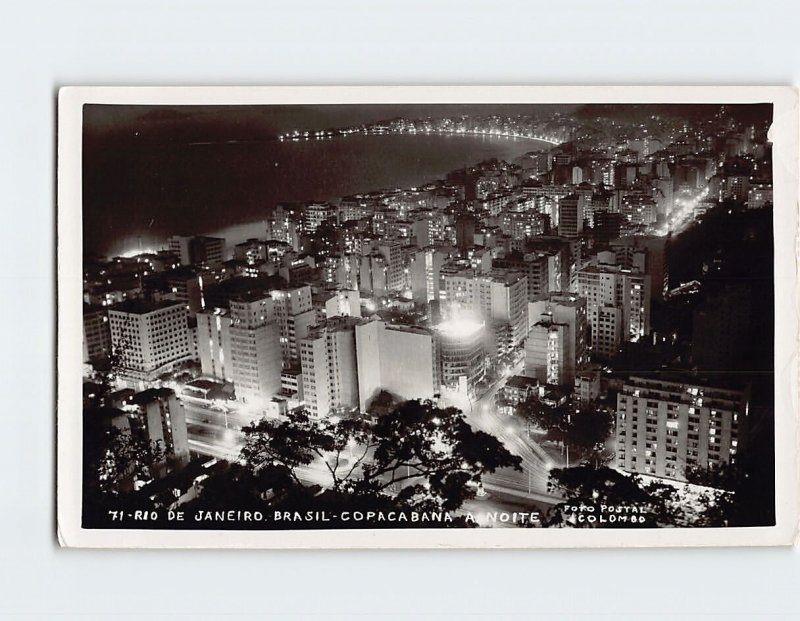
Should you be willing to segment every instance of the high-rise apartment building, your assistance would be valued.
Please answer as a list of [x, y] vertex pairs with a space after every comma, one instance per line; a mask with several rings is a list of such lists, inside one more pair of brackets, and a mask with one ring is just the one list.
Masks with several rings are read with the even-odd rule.
[[588, 362], [586, 338], [588, 325], [586, 300], [574, 294], [552, 294], [546, 298], [528, 304], [530, 328], [525, 347], [525, 376], [536, 378], [543, 383], [573, 386], [577, 369]]
[[362, 411], [366, 410], [370, 402], [380, 391], [385, 390], [401, 400], [420, 399], [430, 399], [439, 389], [437, 366], [437, 342], [433, 332], [421, 327], [397, 325], [378, 320], [366, 320], [355, 326], [359, 392], [359, 406]]
[[134, 418], [130, 427], [132, 433], [140, 433], [150, 442], [158, 444], [165, 454], [165, 459], [168, 463], [185, 465], [189, 460], [189, 450], [186, 420], [183, 406], [173, 390], [166, 388], [152, 388], [135, 394], [130, 398], [129, 419]]
[[614, 263], [619, 267], [648, 274], [651, 282], [651, 294], [654, 299], [662, 299], [668, 288], [668, 269], [665, 250], [666, 238], [654, 236], [636, 236], [617, 239], [610, 242], [609, 246], [615, 257]]
[[174, 364], [187, 360], [191, 355], [186, 307], [183, 303], [165, 302], [149, 302], [141, 300], [130, 300], [108, 310], [110, 328], [112, 351], [119, 352], [122, 378], [131, 382], [151, 381], [161, 373], [171, 368]]
[[466, 254], [467, 250], [474, 246], [474, 239], [476, 227], [476, 218], [470, 214], [464, 214], [456, 218], [455, 223], [457, 246], [462, 255]]
[[602, 247], [606, 246], [613, 240], [619, 238], [622, 226], [622, 215], [618, 212], [614, 212], [606, 210], [596, 210], [593, 215], [593, 222], [594, 236], [597, 246]]
[[387, 288], [388, 268], [384, 256], [376, 252], [371, 252], [360, 257], [359, 274], [358, 278], [359, 286], [359, 290], [368, 296], [381, 297], [387, 295]]
[[387, 240], [376, 245], [377, 251], [383, 256], [386, 267], [386, 286], [389, 291], [401, 291], [404, 285], [404, 272], [402, 246], [399, 241], [391, 240]]
[[624, 385], [617, 402], [616, 461], [619, 468], [629, 472], [685, 481], [686, 469], [692, 467], [706, 468], [733, 461], [741, 448], [740, 443], [745, 439], [749, 396], [747, 390], [736, 390], [703, 385], [695, 379], [649, 379], [632, 376]]
[[361, 317], [361, 299], [358, 290], [338, 289], [331, 291], [327, 291], [318, 296], [315, 301], [315, 305], [319, 308], [319, 313], [314, 314], [321, 314], [326, 318], [330, 318], [342, 316]]
[[337, 218], [337, 211], [335, 207], [329, 203], [311, 203], [304, 206], [303, 210], [304, 222], [304, 231], [307, 233], [314, 233], [324, 221]]
[[105, 307], [84, 305], [83, 310], [83, 362], [91, 362], [103, 359], [111, 354], [111, 336], [107, 309]]
[[446, 389], [460, 392], [464, 394], [474, 394], [477, 385], [485, 376], [486, 365], [485, 328], [484, 323], [468, 320], [458, 319], [446, 321], [436, 326], [439, 358], [438, 359], [438, 373], [442, 386]]
[[266, 234], [268, 239], [283, 242], [289, 245], [294, 251], [298, 251], [300, 246], [300, 237], [302, 232], [301, 215], [301, 206], [292, 204], [277, 204], [273, 212], [272, 217], [268, 222]]
[[203, 375], [209, 376], [225, 381], [232, 381], [233, 377], [231, 354], [231, 339], [230, 328], [232, 324], [232, 320], [229, 310], [224, 308], [212, 308], [197, 314], [197, 349]]
[[487, 273], [482, 273], [472, 269], [466, 269], [457, 272], [443, 274], [445, 307], [443, 311], [446, 317], [456, 320], [465, 319], [475, 321], [482, 321], [490, 325], [494, 334], [502, 336], [495, 344], [497, 350], [495, 354], [502, 357], [521, 345], [527, 333], [527, 280], [524, 274], [512, 270], [494, 269]]
[[184, 302], [191, 316], [203, 309], [204, 304], [203, 295], [203, 281], [202, 274], [192, 267], [183, 265], [156, 275], [150, 281], [156, 290], [154, 295], [163, 299]]
[[189, 246], [192, 264], [204, 264], [208, 266], [220, 266], [226, 259], [226, 240], [223, 238], [204, 236], [198, 236], [191, 239]]
[[622, 198], [619, 210], [622, 216], [630, 225], [637, 226], [648, 226], [656, 222], [657, 216], [657, 208], [656, 201], [650, 196], [646, 194], [637, 193], [635, 194], [628, 194]]
[[257, 265], [267, 261], [269, 254], [269, 245], [266, 241], [257, 239], [249, 239], [244, 242], [238, 244], [234, 246], [234, 258], [239, 261], [243, 261], [249, 265]]
[[571, 238], [578, 237], [583, 231], [583, 202], [577, 194], [570, 194], [561, 198], [558, 204], [558, 236]]
[[361, 319], [349, 317], [336, 317], [314, 327], [305, 338], [299, 340], [302, 380], [304, 399], [309, 413], [315, 417], [326, 417], [338, 411], [352, 409], [359, 407], [359, 391], [356, 349], [355, 326]]
[[187, 237], [183, 236], [171, 236], [168, 241], [169, 250], [178, 257], [182, 265], [194, 265], [202, 263], [208, 266], [220, 266], [226, 259], [226, 240], [222, 238], [206, 236]]
[[439, 299], [440, 275], [445, 256], [443, 252], [433, 247], [427, 247], [413, 253], [409, 267], [412, 298], [416, 303], [425, 304]]
[[250, 404], [257, 408], [266, 406], [267, 402], [281, 391], [281, 352], [279, 327], [275, 320], [273, 299], [259, 294], [240, 297], [230, 302], [230, 366], [237, 399], [244, 403]]
[[172, 235], [168, 240], [168, 250], [177, 257], [182, 265], [192, 265], [192, 259], [190, 253], [190, 242], [192, 238], [187, 236]]
[[592, 350], [597, 354], [608, 357], [615, 355], [618, 351], [622, 341], [637, 341], [649, 333], [650, 327], [650, 279], [649, 275], [624, 269], [617, 266], [603, 266], [589, 265], [578, 271], [577, 286], [578, 294], [586, 299], [591, 335], [590, 342]]
[[512, 255], [493, 260], [493, 266], [498, 268], [507, 269], [524, 273], [527, 279], [527, 298], [529, 302], [534, 301], [553, 292], [558, 292], [568, 288], [569, 283], [567, 278], [563, 277], [562, 265], [563, 253], [556, 250], [531, 252], [521, 255]]
[[271, 296], [273, 303], [275, 316], [280, 332], [281, 356], [285, 367], [295, 363], [299, 358], [298, 340], [306, 336], [309, 330], [317, 321], [317, 314], [313, 307], [311, 286], [302, 285], [285, 289], [272, 291]]

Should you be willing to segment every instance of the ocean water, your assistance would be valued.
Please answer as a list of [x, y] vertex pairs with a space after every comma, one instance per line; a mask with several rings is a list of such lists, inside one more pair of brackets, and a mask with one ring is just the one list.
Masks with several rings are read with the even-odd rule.
[[297, 142], [261, 141], [149, 144], [137, 148], [129, 144], [123, 149], [110, 148], [88, 154], [84, 164], [84, 251], [111, 255], [161, 247], [171, 234], [224, 234], [231, 245], [250, 237], [264, 236], [264, 224], [275, 204], [284, 201], [327, 200], [350, 194], [388, 188], [417, 186], [443, 177], [450, 171], [490, 158], [509, 159], [549, 145], [534, 140], [481, 136], [436, 135], [359, 135]]

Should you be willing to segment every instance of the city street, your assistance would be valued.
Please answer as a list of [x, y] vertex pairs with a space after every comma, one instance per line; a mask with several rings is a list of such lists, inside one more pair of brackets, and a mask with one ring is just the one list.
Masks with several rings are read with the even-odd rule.
[[499, 413], [495, 405], [495, 397], [510, 376], [521, 373], [523, 364], [520, 362], [510, 370], [509, 374], [497, 380], [475, 401], [465, 399], [460, 402], [451, 404], [462, 409], [471, 425], [500, 439], [509, 451], [522, 458], [522, 472], [511, 469], [505, 469], [484, 477], [485, 486], [515, 494], [523, 493], [528, 496], [536, 495], [546, 498], [551, 502], [557, 502], [559, 498], [547, 494], [547, 486], [550, 470], [554, 465], [551, 458], [536, 442], [529, 438], [525, 426], [515, 417]]
[[[477, 498], [464, 505], [463, 509], [477, 514], [489, 511], [517, 511], [555, 504], [560, 499], [546, 493], [548, 476], [547, 457], [537, 445], [533, 449], [524, 439], [525, 430], [509, 417], [497, 414], [493, 406], [494, 396], [505, 380], [501, 378], [475, 404], [473, 413], [465, 412], [473, 425], [499, 437], [510, 451], [523, 457], [523, 472], [506, 469], [484, 476], [484, 487], [488, 492], [487, 496]], [[190, 450], [199, 454], [232, 461], [237, 459], [242, 446], [241, 424], [246, 424], [250, 420], [232, 410], [227, 412], [211, 409], [213, 404], [190, 398], [183, 400], [186, 417]], [[324, 465], [318, 460], [311, 465], [297, 468], [298, 476], [306, 482], [325, 486], [331, 483], [330, 474]], [[343, 465], [342, 472], [347, 472]]]
[[210, 409], [210, 404], [204, 405], [199, 400], [182, 398], [186, 418], [189, 447], [191, 451], [227, 460], [236, 460], [242, 445], [242, 441], [239, 421], [234, 421], [235, 415]]

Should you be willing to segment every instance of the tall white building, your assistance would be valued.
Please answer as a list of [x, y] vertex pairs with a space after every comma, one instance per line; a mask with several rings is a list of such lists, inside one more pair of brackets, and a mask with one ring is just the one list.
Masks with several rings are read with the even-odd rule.
[[663, 299], [664, 295], [668, 289], [669, 276], [665, 253], [666, 238], [654, 236], [635, 236], [617, 239], [610, 243], [610, 248], [614, 255], [614, 263], [620, 267], [649, 274], [651, 283], [651, 293], [654, 299]]
[[191, 237], [174, 235], [168, 239], [168, 249], [177, 256], [182, 265], [191, 265], [192, 261], [190, 253], [190, 245]]
[[165, 461], [169, 460], [184, 465], [190, 460], [187, 428], [184, 407], [173, 390], [166, 388], [151, 388], [133, 395], [130, 400], [130, 407], [125, 408], [136, 421], [139, 432], [143, 432], [145, 436], [151, 442], [159, 444], [165, 453]]
[[536, 379], [541, 383], [565, 385], [565, 362], [569, 345], [565, 325], [552, 323], [548, 319], [537, 322], [531, 329], [526, 342], [525, 357], [525, 375]]
[[650, 276], [615, 266], [597, 266], [591, 265], [579, 270], [577, 287], [579, 295], [586, 299], [591, 335], [590, 345], [595, 353], [609, 357], [615, 355], [623, 341], [637, 341], [648, 334], [650, 329]]
[[279, 328], [275, 320], [273, 301], [271, 297], [251, 296], [230, 301], [230, 342], [231, 350], [230, 359], [232, 376], [237, 399], [246, 403], [265, 408], [269, 400], [281, 391], [281, 352]]
[[360, 260], [358, 276], [359, 290], [369, 297], [381, 297], [387, 295], [388, 269], [384, 256], [377, 252], [361, 255]]
[[384, 257], [386, 268], [386, 286], [389, 291], [398, 291], [402, 290], [404, 283], [404, 272], [402, 246], [399, 241], [391, 240], [386, 240], [376, 245], [376, 249]]
[[340, 289], [337, 290], [325, 292], [319, 299], [318, 305], [323, 313], [325, 318], [331, 318], [341, 316], [361, 317], [361, 299], [358, 290]]
[[284, 366], [287, 367], [298, 360], [299, 354], [298, 341], [306, 336], [309, 330], [317, 321], [317, 314], [313, 308], [311, 287], [306, 284], [291, 288], [271, 291], [271, 296], [273, 303], [275, 316], [280, 332], [281, 355]]
[[328, 203], [311, 203], [304, 206], [303, 211], [305, 231], [312, 234], [324, 222], [330, 219], [335, 219], [337, 215], [337, 211], [335, 207]]
[[557, 249], [551, 249], [546, 251], [540, 251], [527, 253], [520, 257], [514, 258], [504, 257], [493, 262], [496, 267], [506, 268], [524, 273], [527, 279], [528, 301], [533, 301], [547, 295], [548, 293], [563, 291], [569, 289], [569, 273], [563, 270], [568, 270], [568, 260], [565, 253]]
[[83, 362], [89, 362], [101, 359], [107, 357], [111, 352], [111, 336], [108, 321], [109, 321], [106, 309], [102, 307], [92, 307], [84, 304], [83, 311]]
[[108, 310], [112, 352], [119, 354], [122, 369], [121, 378], [132, 383], [151, 381], [175, 364], [191, 358], [191, 351], [185, 304], [172, 302], [148, 302], [140, 300], [130, 300]]
[[416, 251], [413, 255], [409, 266], [412, 297], [415, 302], [425, 304], [439, 299], [440, 272], [443, 264], [445, 255], [434, 247], [428, 247]]
[[438, 374], [443, 388], [465, 394], [473, 394], [477, 385], [485, 376], [485, 361], [486, 357], [485, 342], [485, 325], [480, 322], [465, 320], [450, 320], [437, 325], [437, 335], [439, 359]]
[[226, 381], [232, 381], [233, 377], [231, 362], [231, 337], [230, 328], [232, 324], [232, 319], [228, 309], [214, 308], [196, 314], [197, 324], [197, 347], [202, 374]]
[[359, 391], [359, 406], [362, 411], [366, 410], [370, 402], [382, 389], [403, 400], [418, 399], [431, 399], [438, 389], [436, 338], [432, 332], [424, 328], [389, 324], [380, 320], [366, 320], [355, 327]]
[[706, 468], [734, 461], [746, 431], [749, 395], [746, 391], [700, 385], [695, 380], [631, 377], [624, 385], [618, 396], [617, 410], [616, 453], [617, 466], [625, 471], [685, 481], [685, 472], [688, 467]]
[[527, 334], [527, 280], [524, 274], [512, 270], [495, 269], [487, 273], [483, 273], [470, 269], [443, 274], [444, 289], [443, 294], [445, 302], [443, 310], [445, 317], [454, 320], [484, 321], [491, 326], [496, 348], [495, 355], [502, 356], [521, 346]]
[[528, 304], [530, 328], [525, 349], [525, 375], [535, 378], [544, 383], [564, 385], [574, 385], [576, 370], [588, 361], [586, 337], [588, 324], [586, 300], [574, 294], [562, 294], [558, 293]]
[[356, 352], [355, 325], [361, 320], [351, 317], [337, 317], [315, 326], [306, 337], [299, 340], [300, 358], [304, 399], [309, 413], [315, 417], [324, 417], [341, 410], [347, 410], [359, 407], [359, 391]]

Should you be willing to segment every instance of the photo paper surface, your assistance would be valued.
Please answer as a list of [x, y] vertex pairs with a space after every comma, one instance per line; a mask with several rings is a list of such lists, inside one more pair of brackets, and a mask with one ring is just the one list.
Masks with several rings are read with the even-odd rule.
[[791, 544], [797, 530], [797, 93], [786, 87], [62, 88], [59, 104], [58, 281], [58, 526], [61, 545], [96, 547], [533, 547]]

